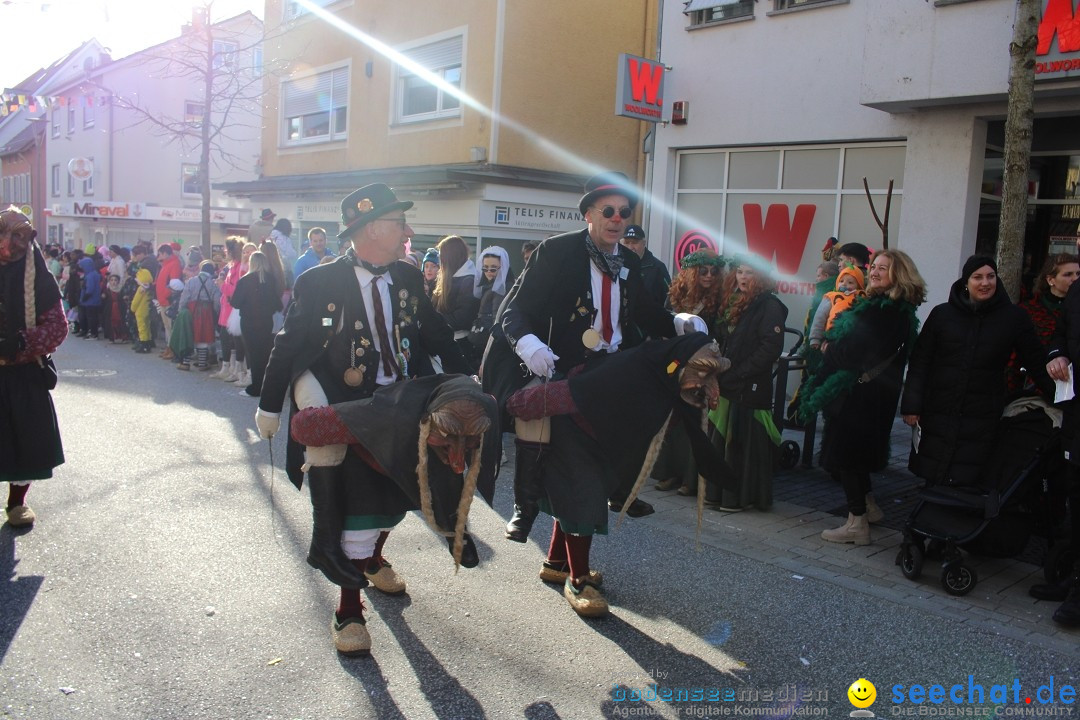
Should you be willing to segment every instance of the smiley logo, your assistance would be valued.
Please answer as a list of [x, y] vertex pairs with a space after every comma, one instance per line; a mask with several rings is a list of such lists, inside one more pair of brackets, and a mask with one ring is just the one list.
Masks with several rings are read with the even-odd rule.
[[848, 690], [848, 698], [852, 705], [857, 708], [864, 709], [873, 704], [876, 699], [876, 688], [871, 682], [861, 677], [851, 685]]

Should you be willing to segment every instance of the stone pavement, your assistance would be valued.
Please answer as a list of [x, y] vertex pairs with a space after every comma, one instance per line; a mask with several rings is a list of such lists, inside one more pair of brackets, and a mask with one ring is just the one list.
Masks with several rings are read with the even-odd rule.
[[[774, 506], [770, 512], [747, 510], [733, 514], [705, 508], [699, 542], [791, 571], [794, 577], [818, 579], [848, 590], [869, 594], [995, 633], [1080, 657], [1080, 631], [1064, 630], [1050, 619], [1058, 603], [1036, 601], [1027, 594], [1028, 586], [1043, 581], [1041, 564], [1046, 542], [1037, 537], [1017, 559], [966, 558], [966, 562], [977, 570], [978, 585], [965, 597], [947, 595], [940, 582], [940, 561], [927, 559], [919, 581], [906, 580], [895, 562], [901, 541], [901, 530], [916, 502], [921, 481], [906, 469], [911, 432], [897, 417], [893, 433], [893, 455], [887, 468], [871, 477], [874, 494], [886, 517], [881, 524], [872, 526], [872, 544], [861, 547], [828, 543], [820, 539], [820, 531], [841, 525], [847, 514], [842, 488], [818, 467], [778, 471], [774, 481]], [[635, 522], [646, 522], [691, 539], [695, 539], [696, 499], [656, 490], [651, 481], [639, 496], [655, 506], [657, 513]], [[784, 437], [802, 444], [803, 432], [784, 430]]]

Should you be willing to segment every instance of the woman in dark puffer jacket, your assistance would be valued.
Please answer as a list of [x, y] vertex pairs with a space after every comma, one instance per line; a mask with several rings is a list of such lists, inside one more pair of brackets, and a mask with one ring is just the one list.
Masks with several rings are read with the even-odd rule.
[[961, 278], [953, 284], [948, 302], [934, 307], [924, 325], [911, 357], [900, 409], [906, 424], [922, 429], [917, 449], [913, 447], [909, 460], [910, 470], [931, 484], [975, 485], [993, 445], [995, 430], [1006, 404], [1005, 368], [1014, 349], [1038, 386], [1053, 396], [1053, 387], [1045, 368], [1045, 355], [1029, 315], [1011, 302], [998, 276], [994, 259], [975, 255], [966, 261]]

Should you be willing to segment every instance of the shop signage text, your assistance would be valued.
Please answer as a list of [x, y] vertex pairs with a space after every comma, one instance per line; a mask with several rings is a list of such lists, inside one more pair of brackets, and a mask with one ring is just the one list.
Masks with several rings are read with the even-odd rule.
[[793, 221], [790, 216], [790, 210], [787, 204], [770, 204], [763, 222], [762, 217], [762, 205], [754, 203], [743, 204], [743, 210], [748, 250], [769, 262], [775, 258], [777, 269], [783, 274], [793, 275], [798, 272], [817, 208], [811, 204], [800, 204], [796, 206]]
[[644, 58], [623, 53], [619, 55], [615, 114], [652, 122], [661, 122], [663, 118], [663, 103], [665, 64]]
[[481, 210], [481, 225], [488, 227], [516, 229], [541, 230], [552, 232], [567, 232], [583, 228], [585, 221], [579, 210], [565, 207], [532, 205], [484, 201]]
[[[55, 216], [63, 216], [97, 218], [118, 218], [182, 222], [201, 222], [201, 212], [200, 208], [175, 208], [145, 205], [141, 203], [111, 202], [90, 202], [80, 203], [76, 202], [71, 205], [56, 204], [51, 207], [51, 214]], [[223, 223], [240, 224], [240, 211], [211, 208], [210, 219], [212, 223]]]
[[[1043, 78], [1080, 76], [1080, 14], [1076, 7], [1077, 0], [1045, 0], [1041, 19], [1038, 30], [1035, 73]], [[1054, 42], [1056, 37], [1056, 49]]]

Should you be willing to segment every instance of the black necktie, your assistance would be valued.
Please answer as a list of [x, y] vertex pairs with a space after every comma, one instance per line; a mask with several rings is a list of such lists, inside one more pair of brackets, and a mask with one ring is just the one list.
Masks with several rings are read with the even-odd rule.
[[395, 379], [399, 373], [397, 364], [394, 358], [394, 350], [389, 338], [381, 296], [379, 281], [381, 276], [377, 273], [373, 278], [371, 286], [373, 313], [375, 317], [375, 325], [379, 340], [384, 374]]

